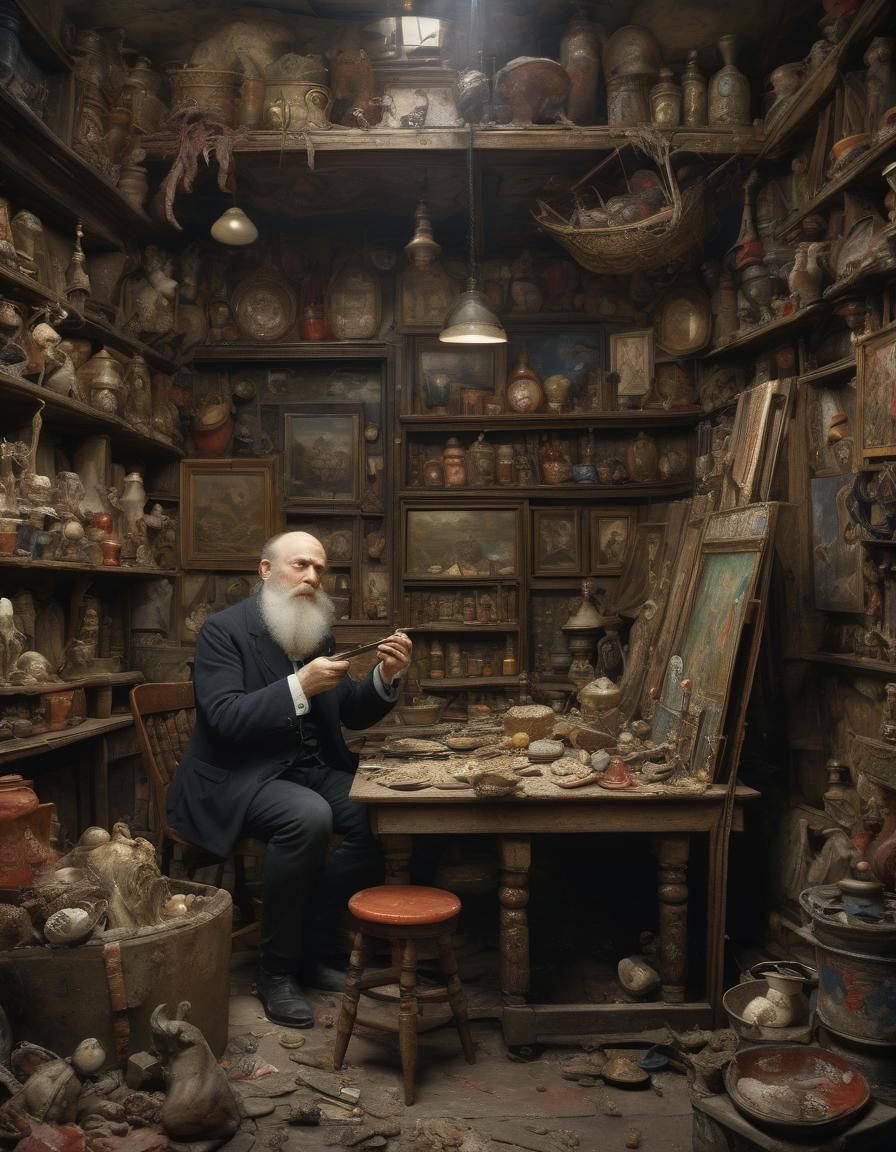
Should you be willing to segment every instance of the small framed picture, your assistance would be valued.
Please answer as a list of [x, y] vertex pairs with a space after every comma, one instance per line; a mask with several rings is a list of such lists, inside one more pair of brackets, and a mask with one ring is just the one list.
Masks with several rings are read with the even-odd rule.
[[181, 539], [181, 564], [188, 569], [256, 570], [262, 546], [280, 527], [275, 488], [275, 461], [272, 457], [262, 459], [241, 459], [185, 460], [181, 462], [182, 496]]
[[358, 504], [361, 491], [361, 410], [322, 411], [316, 408], [312, 410], [291, 411], [284, 414], [283, 453], [283, 484], [285, 501], [294, 504]]
[[578, 508], [549, 508], [532, 510], [532, 576], [559, 577], [584, 575], [581, 522], [582, 511]]
[[631, 508], [609, 508], [603, 507], [589, 512], [589, 572], [593, 574], [608, 574], [621, 572], [632, 541], [635, 518]]
[[893, 382], [896, 375], [896, 322], [858, 342], [856, 346], [857, 390], [859, 457], [862, 462], [896, 456], [896, 411]]
[[610, 369], [616, 378], [616, 395], [617, 407], [622, 409], [639, 407], [651, 391], [654, 372], [654, 334], [652, 329], [625, 332], [618, 332], [610, 335]]
[[419, 507], [405, 509], [404, 536], [406, 578], [439, 580], [485, 576], [510, 577], [517, 576], [519, 571], [520, 537], [519, 511], [515, 508], [486, 506], [473, 508]]

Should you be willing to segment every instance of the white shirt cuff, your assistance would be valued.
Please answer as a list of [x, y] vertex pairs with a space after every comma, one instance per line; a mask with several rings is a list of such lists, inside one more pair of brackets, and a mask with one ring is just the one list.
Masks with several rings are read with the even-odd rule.
[[307, 714], [310, 709], [309, 703], [299, 682], [297, 673], [292, 673], [287, 677], [287, 681], [293, 700], [295, 708], [295, 714], [299, 716]]
[[398, 674], [393, 678], [392, 683], [388, 685], [383, 681], [380, 664], [376, 664], [373, 673], [373, 683], [376, 691], [381, 698], [389, 702], [395, 701], [398, 697], [401, 685], [401, 678]]

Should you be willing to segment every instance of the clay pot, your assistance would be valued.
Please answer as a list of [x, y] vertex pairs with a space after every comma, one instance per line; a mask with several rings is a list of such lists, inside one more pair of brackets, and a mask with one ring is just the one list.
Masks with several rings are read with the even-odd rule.
[[521, 413], [542, 411], [544, 404], [544, 393], [541, 379], [537, 372], [530, 366], [526, 351], [521, 351], [514, 367], [509, 375], [506, 390], [507, 404], [511, 411]]
[[61, 731], [67, 726], [71, 713], [73, 701], [73, 695], [72, 690], [50, 693], [44, 697], [48, 720], [49, 731]]
[[37, 809], [39, 802], [30, 782], [16, 774], [0, 776], [0, 821], [10, 820], [27, 814]]
[[122, 544], [118, 541], [114, 540], [104, 540], [100, 542], [102, 554], [102, 565], [109, 567], [116, 567], [120, 565], [120, 557], [122, 548]]
[[227, 402], [220, 401], [208, 404], [197, 414], [194, 421], [193, 438], [194, 450], [199, 457], [226, 456], [233, 436], [234, 424], [231, 406]]
[[624, 762], [621, 757], [614, 757], [610, 761], [604, 773], [600, 776], [598, 783], [601, 787], [612, 789], [619, 789], [636, 786], [636, 782], [631, 776]]

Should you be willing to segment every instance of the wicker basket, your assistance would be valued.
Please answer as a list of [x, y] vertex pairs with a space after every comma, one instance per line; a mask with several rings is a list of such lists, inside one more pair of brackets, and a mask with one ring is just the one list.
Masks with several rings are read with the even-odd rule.
[[[681, 193], [666, 150], [659, 162], [664, 170], [672, 204], [654, 215], [628, 224], [585, 227], [572, 225], [558, 212], [542, 201], [538, 201], [538, 212], [533, 214], [538, 225], [560, 243], [580, 265], [593, 272], [609, 275], [618, 275], [655, 268], [683, 254], [702, 240], [705, 226], [704, 209], [704, 184], [702, 180]], [[580, 186], [589, 179], [590, 174], [578, 182]]]

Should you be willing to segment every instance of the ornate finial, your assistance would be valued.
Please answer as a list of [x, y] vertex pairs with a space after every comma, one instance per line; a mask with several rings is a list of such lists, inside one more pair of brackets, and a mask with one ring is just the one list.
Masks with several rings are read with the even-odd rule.
[[66, 276], [66, 296], [69, 301], [78, 311], [82, 311], [85, 301], [91, 290], [91, 286], [86, 267], [86, 259], [82, 248], [83, 228], [79, 219], [76, 224], [74, 249]]
[[404, 248], [410, 262], [418, 267], [425, 268], [438, 258], [441, 252], [441, 247], [433, 238], [432, 227], [425, 204], [422, 200], [418, 203], [415, 213], [415, 230], [413, 238]]

